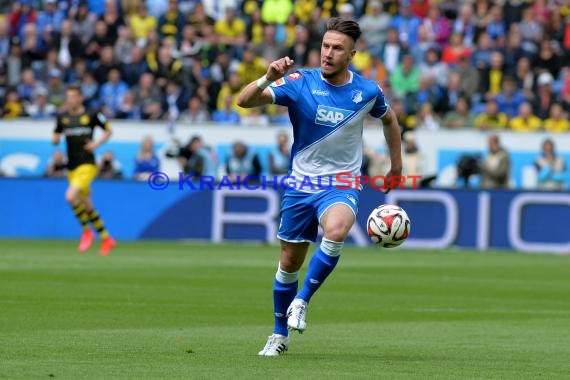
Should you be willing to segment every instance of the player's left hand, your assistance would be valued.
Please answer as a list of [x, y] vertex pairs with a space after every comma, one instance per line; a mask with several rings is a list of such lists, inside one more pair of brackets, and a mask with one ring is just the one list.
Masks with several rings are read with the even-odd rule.
[[84, 150], [88, 151], [89, 152], [94, 152], [96, 150], [97, 146], [97, 144], [96, 143], [92, 141], [88, 141], [84, 146]]
[[267, 79], [272, 82], [285, 76], [294, 63], [294, 61], [287, 56], [270, 63], [266, 76]]

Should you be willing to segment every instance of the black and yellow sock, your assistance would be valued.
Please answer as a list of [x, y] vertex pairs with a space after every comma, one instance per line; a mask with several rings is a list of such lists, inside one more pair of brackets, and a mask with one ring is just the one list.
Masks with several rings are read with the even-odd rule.
[[85, 231], [89, 230], [88, 222], [89, 218], [89, 217], [83, 203], [80, 202], [75, 205], [72, 205], [72, 208], [75, 215], [78, 220], [81, 224], [82, 225], [82, 229]]
[[109, 233], [108, 232], [105, 228], [102, 220], [99, 215], [97, 211], [93, 209], [87, 212], [90, 221], [93, 226], [99, 234], [102, 239], [109, 237]]

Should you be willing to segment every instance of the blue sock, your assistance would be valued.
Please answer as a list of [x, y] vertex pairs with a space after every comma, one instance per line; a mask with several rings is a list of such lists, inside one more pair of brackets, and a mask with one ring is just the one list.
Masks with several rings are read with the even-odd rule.
[[284, 272], [279, 268], [275, 277], [273, 290], [274, 306], [274, 314], [275, 322], [273, 334], [279, 334], [284, 336], [288, 336], [287, 319], [286, 314], [289, 306], [293, 300], [298, 290], [298, 272], [290, 273]]
[[340, 255], [340, 251], [343, 245], [343, 242], [336, 242], [323, 238], [323, 241], [311, 259], [305, 279], [301, 290], [295, 298], [298, 298], [308, 302], [314, 294], [333, 270], [339, 261]]

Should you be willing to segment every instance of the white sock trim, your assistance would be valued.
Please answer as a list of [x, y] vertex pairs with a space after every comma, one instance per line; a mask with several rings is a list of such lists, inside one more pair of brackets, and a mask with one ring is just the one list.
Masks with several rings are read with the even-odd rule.
[[320, 245], [320, 249], [326, 254], [334, 257], [339, 256], [344, 244], [344, 242], [338, 242], [327, 239], [323, 237], [323, 238]]
[[299, 274], [298, 272], [289, 273], [281, 269], [280, 265], [279, 263], [278, 269], [275, 276], [276, 280], [283, 284], [288, 284], [293, 283], [298, 280]]

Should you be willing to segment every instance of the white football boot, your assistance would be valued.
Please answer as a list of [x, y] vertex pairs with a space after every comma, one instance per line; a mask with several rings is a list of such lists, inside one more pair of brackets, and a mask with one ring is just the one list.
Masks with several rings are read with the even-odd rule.
[[262, 350], [257, 355], [264, 356], [279, 356], [284, 354], [288, 349], [289, 342], [289, 338], [285, 336], [277, 334], [272, 334], [274, 335], [269, 336], [266, 344]]
[[302, 334], [307, 327], [306, 318], [308, 303], [300, 299], [294, 299], [289, 307], [287, 311], [287, 324], [289, 329], [297, 331]]

